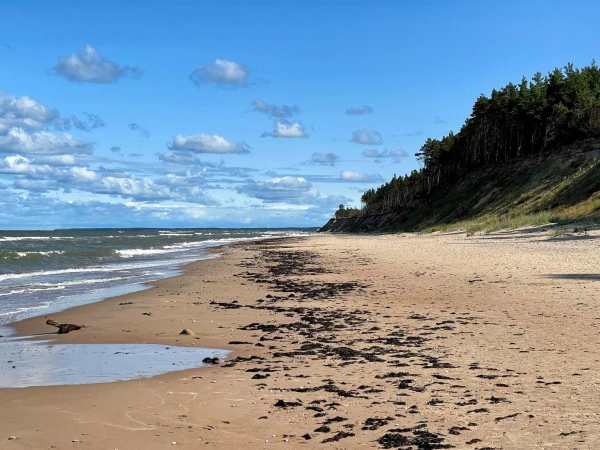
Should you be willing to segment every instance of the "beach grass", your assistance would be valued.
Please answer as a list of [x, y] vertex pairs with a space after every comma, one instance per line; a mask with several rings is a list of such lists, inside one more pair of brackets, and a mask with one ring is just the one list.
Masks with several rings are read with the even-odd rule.
[[520, 214], [512, 216], [488, 216], [457, 222], [453, 224], [444, 224], [435, 226], [423, 231], [426, 232], [437, 232], [466, 231], [468, 235], [472, 235], [478, 232], [491, 232], [503, 230], [513, 230], [529, 226], [538, 226], [551, 224], [557, 222], [558, 219], [554, 213], [550, 211], [543, 211], [538, 213], [526, 214]]

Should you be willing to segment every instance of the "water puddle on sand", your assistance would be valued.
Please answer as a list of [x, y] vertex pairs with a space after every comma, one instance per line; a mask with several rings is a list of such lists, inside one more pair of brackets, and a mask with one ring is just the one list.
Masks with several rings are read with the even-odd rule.
[[5, 339], [0, 342], [0, 388], [7, 388], [102, 383], [151, 377], [173, 371], [204, 367], [202, 360], [207, 357], [217, 357], [222, 360], [228, 355], [229, 351], [215, 349], [144, 344], [57, 344], [50, 341], [34, 341], [11, 338]]

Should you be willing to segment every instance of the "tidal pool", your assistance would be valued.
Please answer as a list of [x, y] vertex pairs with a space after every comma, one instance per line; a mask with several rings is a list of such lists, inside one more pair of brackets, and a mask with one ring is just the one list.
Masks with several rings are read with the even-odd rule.
[[217, 357], [222, 360], [228, 355], [229, 351], [216, 349], [172, 346], [149, 344], [62, 344], [49, 341], [36, 341], [13, 338], [0, 339], [0, 388], [5, 388], [102, 383], [151, 377], [169, 372], [206, 366], [202, 361], [206, 357]]

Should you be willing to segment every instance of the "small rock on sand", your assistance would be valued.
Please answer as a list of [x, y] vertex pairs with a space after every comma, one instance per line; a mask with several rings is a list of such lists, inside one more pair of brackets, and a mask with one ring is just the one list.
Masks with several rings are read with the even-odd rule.
[[188, 329], [183, 329], [180, 333], [180, 335], [187, 335], [194, 336], [195, 334], [192, 330]]

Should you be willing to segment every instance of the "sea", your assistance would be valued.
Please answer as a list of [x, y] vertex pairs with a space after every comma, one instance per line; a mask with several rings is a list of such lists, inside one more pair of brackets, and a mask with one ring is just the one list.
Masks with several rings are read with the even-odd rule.
[[6, 325], [26, 318], [53, 313], [72, 307], [99, 301], [106, 298], [142, 290], [147, 288], [143, 283], [180, 274], [180, 267], [190, 262], [213, 257], [205, 251], [211, 247], [241, 241], [292, 236], [305, 236], [313, 233], [314, 229], [136, 229], [77, 229], [46, 231], [0, 231], [0, 336], [8, 333]]

